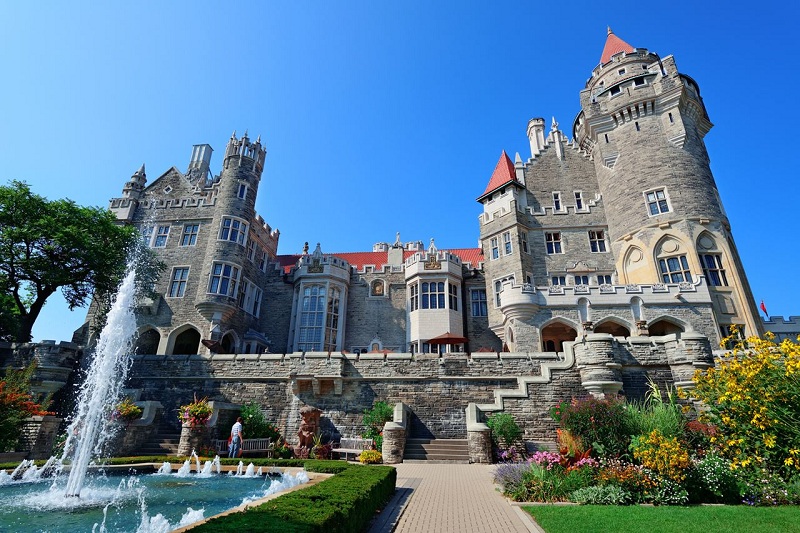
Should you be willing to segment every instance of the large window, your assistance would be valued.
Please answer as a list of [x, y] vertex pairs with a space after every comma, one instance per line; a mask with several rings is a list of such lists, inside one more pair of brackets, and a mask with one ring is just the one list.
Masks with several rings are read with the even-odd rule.
[[240, 291], [239, 302], [239, 306], [248, 313], [258, 318], [260, 311], [260, 306], [262, 298], [262, 290], [249, 280], [245, 280], [242, 284], [242, 290]]
[[591, 231], [591, 229], [588, 233], [589, 237], [590, 245], [591, 252], [598, 253], [607, 251], [606, 246], [604, 231], [600, 230]]
[[173, 269], [168, 295], [170, 297], [176, 298], [183, 297], [185, 292], [189, 271], [189, 267], [177, 267]]
[[458, 285], [452, 283], [448, 283], [449, 297], [449, 308], [455, 311], [458, 311]]
[[444, 282], [422, 282], [420, 291], [421, 295], [421, 309], [445, 309], [445, 295]]
[[547, 254], [558, 254], [563, 253], [562, 249], [561, 236], [561, 232], [546, 232], [545, 234]]
[[199, 224], [185, 224], [183, 230], [181, 241], [181, 246], [194, 246], [196, 243], [197, 237], [199, 230]]
[[494, 280], [494, 292], [495, 306], [499, 308], [501, 305], [501, 295], [503, 288], [503, 283], [509, 281], [514, 281], [515, 279], [513, 275], [510, 275]]
[[233, 296], [237, 294], [236, 289], [239, 278], [239, 267], [227, 263], [215, 262], [212, 266], [211, 274], [208, 291], [209, 293], [227, 296]]
[[298, 350], [305, 351], [320, 351], [322, 348], [322, 339], [323, 321], [325, 312], [326, 298], [326, 288], [318, 285], [304, 287], [302, 298], [300, 304], [300, 322], [298, 344]]
[[419, 287], [417, 283], [415, 283], [410, 286], [410, 311], [416, 311], [419, 307]]
[[664, 283], [692, 282], [692, 278], [690, 273], [687, 259], [685, 255], [671, 257], [658, 259], [661, 276]]
[[645, 194], [646, 201], [650, 216], [654, 216], [663, 213], [669, 212], [670, 208], [667, 195], [666, 190], [662, 188], [647, 192]]
[[704, 274], [710, 286], [728, 286], [728, 283], [726, 273], [722, 265], [721, 256], [720, 254], [700, 254], [700, 260]]
[[257, 247], [257, 243], [253, 240], [252, 239], [248, 239], [247, 248], [247, 256], [248, 260], [253, 261], [255, 257]]
[[472, 316], [475, 317], [483, 317], [488, 315], [486, 289], [470, 289], [471, 306]]
[[248, 227], [246, 223], [238, 219], [230, 217], [224, 217], [220, 228], [219, 239], [234, 242], [241, 245], [244, 245]]
[[340, 298], [340, 290], [336, 288], [332, 288], [328, 299], [327, 306], [325, 333], [324, 345], [323, 349], [327, 351], [337, 350]]

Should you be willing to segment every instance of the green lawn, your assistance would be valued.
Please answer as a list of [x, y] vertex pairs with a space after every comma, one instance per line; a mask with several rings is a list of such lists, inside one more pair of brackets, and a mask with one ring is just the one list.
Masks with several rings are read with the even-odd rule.
[[547, 533], [627, 533], [631, 532], [642, 533], [652, 532], [657, 533], [784, 533], [800, 531], [800, 506], [764, 507], [728, 506], [657, 507], [643, 506], [584, 506], [542, 505], [523, 507]]

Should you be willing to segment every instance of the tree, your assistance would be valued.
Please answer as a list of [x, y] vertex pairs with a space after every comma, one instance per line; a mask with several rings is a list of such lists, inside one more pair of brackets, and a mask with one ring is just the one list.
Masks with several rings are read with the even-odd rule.
[[[32, 328], [46, 301], [53, 293], [60, 289], [70, 309], [83, 306], [94, 292], [107, 293], [115, 289], [125, 271], [127, 252], [138, 239], [135, 227], [118, 225], [114, 216], [107, 209], [80, 206], [67, 199], [50, 201], [33, 193], [27, 184], [13, 180], [10, 185], [0, 186], [0, 284], [6, 299], [0, 299], [1, 317], [16, 325], [15, 340], [25, 342], [30, 340]], [[9, 295], [14, 306], [10, 309], [6, 308]]]

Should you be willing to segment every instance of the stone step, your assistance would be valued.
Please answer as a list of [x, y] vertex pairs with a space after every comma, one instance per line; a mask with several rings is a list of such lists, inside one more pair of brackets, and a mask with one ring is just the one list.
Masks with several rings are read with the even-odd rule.
[[403, 457], [403, 463], [416, 464], [468, 464], [471, 462], [467, 459], [447, 459], [443, 460], [421, 459], [410, 459]]
[[460, 464], [469, 463], [469, 451], [467, 439], [439, 439], [417, 438], [408, 438], [406, 442], [404, 453], [403, 462], [407, 461], [455, 463]]

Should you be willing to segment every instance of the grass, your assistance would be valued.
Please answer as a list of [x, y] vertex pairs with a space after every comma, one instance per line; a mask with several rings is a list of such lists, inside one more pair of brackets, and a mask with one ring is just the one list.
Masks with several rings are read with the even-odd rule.
[[782, 533], [800, 530], [800, 507], [791, 506], [769, 507], [723, 506], [662, 507], [640, 506], [586, 506], [543, 505], [523, 507], [547, 533], [593, 533], [600, 531], [607, 533], [627, 533], [633, 531], [640, 533], [730, 533], [734, 532], [751, 533]]

